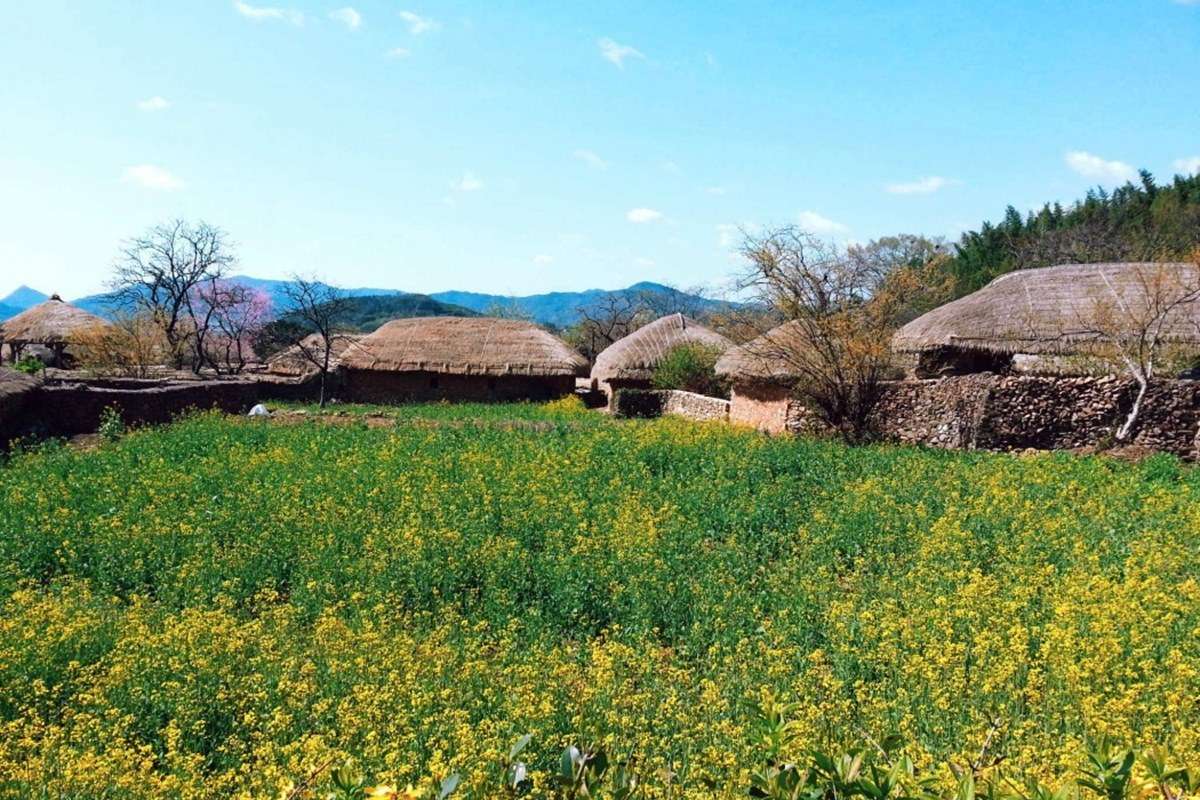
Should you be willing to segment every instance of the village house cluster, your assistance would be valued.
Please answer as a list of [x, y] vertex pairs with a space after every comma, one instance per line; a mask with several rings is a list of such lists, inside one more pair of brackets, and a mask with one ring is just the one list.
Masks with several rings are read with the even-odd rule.
[[[1166, 304], [1146, 278], [1145, 264], [1108, 263], [1028, 269], [1005, 274], [980, 290], [932, 310], [898, 329], [891, 341], [897, 375], [882, 384], [875, 423], [881, 438], [946, 447], [1049, 448], [1095, 444], [1118, 424], [1132, 402], [1153, 401], [1138, 441], [1187, 456], [1196, 456], [1200, 410], [1194, 382], [1179, 374], [1152, 375], [1156, 386], [1137, 392], [1138, 373], [1120, 351], [1101, 366], [1097, 356], [1100, 341], [1119, 341], [1130, 347], [1170, 347], [1193, 356], [1200, 352], [1200, 317], [1193, 302], [1162, 310], [1148, 323], [1129, 310]], [[645, 325], [600, 352], [592, 366], [571, 346], [530, 321], [484, 317], [423, 317], [392, 320], [368, 335], [340, 335], [329, 342], [337, 396], [341, 401], [385, 404], [439, 400], [499, 401], [548, 400], [579, 391], [599, 398], [609, 411], [619, 411], [615, 400], [621, 392], [650, 390], [655, 369], [680, 346], [699, 346], [719, 356], [714, 373], [730, 387], [729, 398], [667, 397], [661, 410], [705, 419], [718, 419], [772, 433], [820, 432], [821, 425], [796, 388], [804, 378], [786, 354], [806, 345], [795, 320], [784, 323], [740, 345], [682, 313], [672, 313]], [[79, 332], [109, 323], [54, 297], [0, 324], [0, 352], [9, 363], [34, 355], [53, 368], [70, 369]], [[270, 358], [259, 371], [236, 380], [246, 390], [226, 395], [242, 403], [248, 398], [301, 397], [316, 368], [303, 353], [323, 344], [315, 334]], [[0, 430], [13, 430], [21, 397], [40, 390], [38, 381], [5, 369], [0, 402]], [[137, 391], [138, 387], [89, 382], [82, 377], [56, 371], [56, 384], [69, 383], [72, 391]], [[1114, 297], [1114, 309], [1104, 321], [1088, 316], [1091, 298]], [[204, 382], [196, 382], [179, 396], [206, 406]], [[1193, 280], [1195, 265], [1167, 264], [1155, 268]]]

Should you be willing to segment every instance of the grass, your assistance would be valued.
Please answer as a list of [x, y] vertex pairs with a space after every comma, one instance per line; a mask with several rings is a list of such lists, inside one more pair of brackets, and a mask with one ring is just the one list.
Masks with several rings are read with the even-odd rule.
[[0, 471], [0, 796], [261, 797], [333, 758], [352, 755], [373, 775], [397, 783], [456, 770], [477, 783], [522, 733], [532, 732], [531, 767], [542, 776], [566, 743], [594, 742], [684, 775], [700, 798], [699, 776], [744, 787], [756, 745], [744, 704], [773, 693], [796, 702], [798, 747], [899, 734], [919, 764], [974, 755], [995, 723], [994, 750], [1033, 774], [1052, 779], [1077, 765], [1084, 741], [1107, 734], [1132, 745], [1163, 741], [1194, 761], [1200, 746], [1200, 479], [1173, 459], [1156, 456], [1137, 466], [1054, 454], [1028, 458], [784, 440], [675, 420], [619, 423], [563, 406], [422, 406], [385, 412], [412, 421], [533, 420], [547, 425], [284, 425], [207, 414], [130, 435], [90, 453], [59, 448], [14, 456]]

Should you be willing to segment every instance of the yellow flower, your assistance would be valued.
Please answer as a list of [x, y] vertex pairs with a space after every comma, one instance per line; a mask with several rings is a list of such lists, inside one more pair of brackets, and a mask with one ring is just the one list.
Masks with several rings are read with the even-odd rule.
[[401, 790], [390, 786], [384, 785], [369, 787], [364, 790], [366, 796], [370, 798], [379, 798], [382, 800], [419, 800], [420, 794], [409, 784], [406, 788]]

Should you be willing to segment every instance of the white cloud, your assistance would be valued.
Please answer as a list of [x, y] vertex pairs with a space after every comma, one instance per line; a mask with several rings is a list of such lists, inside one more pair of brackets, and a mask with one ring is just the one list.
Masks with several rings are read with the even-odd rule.
[[850, 230], [848, 226], [830, 219], [814, 211], [808, 210], [799, 213], [797, 218], [800, 226], [810, 233], [820, 235], [842, 234]]
[[663, 214], [655, 209], [645, 208], [634, 208], [627, 212], [626, 219], [631, 222], [637, 224], [641, 224], [659, 221], [663, 218]]
[[715, 228], [717, 233], [718, 241], [718, 246], [723, 249], [727, 249], [732, 246], [739, 231], [738, 226], [733, 224], [718, 224]]
[[720, 186], [710, 186], [705, 189], [705, 193], [715, 196], [722, 196], [727, 194], [727, 188]]
[[662, 163], [662, 169], [667, 172], [674, 175], [682, 175], [682, 169], [676, 162], [668, 160]]
[[414, 35], [419, 35], [437, 30], [441, 25], [431, 18], [421, 16], [411, 11], [406, 10], [399, 12], [400, 18], [406, 22], [409, 28], [410, 33]]
[[579, 149], [573, 152], [573, 157], [597, 169], [605, 169], [610, 165], [604, 159], [592, 150], [584, 149]]
[[[1188, 175], [1200, 175], [1200, 156], [1195, 156], [1188, 158], [1181, 158], [1173, 162], [1173, 166], [1176, 171]], [[1196, 4], [1200, 4], [1200, 0], [1196, 0]]]
[[244, 17], [256, 21], [287, 21], [295, 25], [302, 25], [304, 21], [304, 16], [302, 12], [293, 9], [253, 6], [241, 0], [235, 0], [234, 5], [236, 11]]
[[646, 268], [654, 267], [656, 264], [655, 260], [644, 257], [638, 257], [634, 259], [634, 265], [639, 267]]
[[351, 7], [343, 7], [329, 13], [329, 18], [343, 24], [352, 31], [360, 28], [362, 24], [362, 15], [355, 9]]
[[534, 256], [533, 263], [540, 266], [544, 266], [553, 263], [554, 259], [552, 256], [545, 254], [541, 254]]
[[389, 50], [385, 54], [387, 58], [395, 60], [407, 58], [411, 55], [411, 51], [409, 49], [401, 47], [397, 47]]
[[170, 107], [170, 102], [161, 96], [156, 96], [136, 102], [137, 108], [142, 111], [151, 112], [164, 110]]
[[484, 184], [472, 171], [465, 171], [461, 179], [452, 183], [451, 187], [457, 191], [462, 192], [473, 192], [478, 191], [484, 188]]
[[135, 183], [145, 188], [166, 191], [178, 190], [184, 186], [183, 182], [177, 177], [164, 168], [148, 164], [143, 164], [127, 168], [122, 175], [122, 181], [128, 183]]
[[924, 194], [931, 194], [951, 185], [956, 182], [940, 176], [927, 176], [911, 182], [888, 184], [884, 190], [891, 194], [903, 195]]
[[1137, 172], [1131, 165], [1115, 160], [1107, 160], [1085, 151], [1069, 151], [1065, 157], [1065, 162], [1070, 168], [1081, 176], [1093, 179], [1121, 182], [1133, 180], [1137, 177]]
[[634, 47], [620, 44], [610, 38], [605, 37], [597, 41], [602, 57], [623, 70], [625, 58], [644, 59], [644, 55]]

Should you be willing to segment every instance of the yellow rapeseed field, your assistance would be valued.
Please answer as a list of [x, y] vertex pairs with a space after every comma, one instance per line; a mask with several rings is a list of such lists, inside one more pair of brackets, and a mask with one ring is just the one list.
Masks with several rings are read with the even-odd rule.
[[1079, 767], [1087, 744], [1106, 736], [1130, 746], [1166, 745], [1184, 762], [1200, 757], [1200, 478], [1172, 459], [1157, 457], [1136, 466], [1061, 455], [1018, 457], [768, 439], [723, 427], [672, 421], [617, 423], [559, 408], [462, 411], [436, 407], [388, 426], [262, 423], [204, 414], [85, 452], [56, 447], [12, 456], [0, 476], [0, 796], [98, 798], [272, 798], [315, 771], [351, 759], [375, 782], [401, 786], [457, 772], [464, 787], [489, 785], [513, 742], [528, 732], [532, 797], [552, 796], [548, 778], [567, 745], [600, 747], [677, 786], [674, 797], [744, 796], [761, 750], [749, 704], [777, 697], [795, 705], [788, 749], [835, 748], [897, 736], [918, 768], [949, 784], [945, 762], [969, 763], [984, 748], [1022, 772], [1053, 784]]

